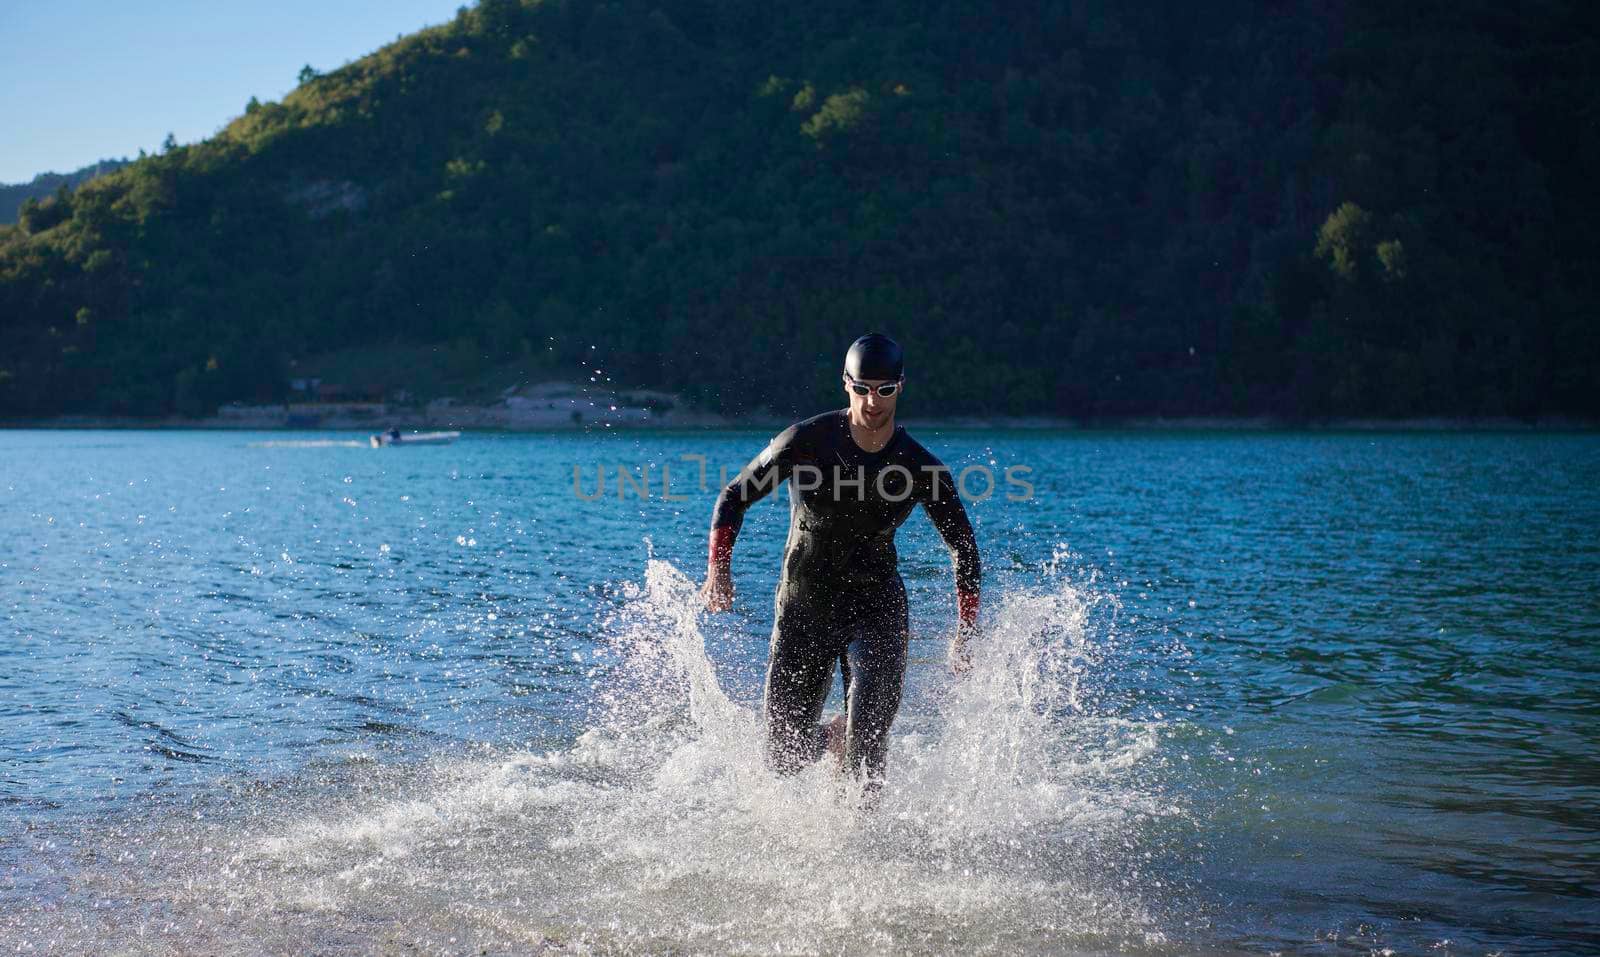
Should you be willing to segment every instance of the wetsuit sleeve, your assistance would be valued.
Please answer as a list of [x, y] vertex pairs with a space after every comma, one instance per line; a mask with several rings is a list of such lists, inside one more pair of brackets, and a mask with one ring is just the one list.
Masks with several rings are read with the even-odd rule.
[[949, 470], [935, 459], [928, 464], [931, 478], [922, 504], [950, 552], [954, 563], [959, 617], [964, 625], [974, 625], [977, 619], [981, 581], [981, 564], [974, 531]]
[[710, 543], [710, 561], [713, 565], [730, 561], [733, 544], [748, 507], [767, 495], [790, 477], [796, 460], [799, 442], [799, 426], [795, 425], [779, 434], [720, 491], [713, 510]]

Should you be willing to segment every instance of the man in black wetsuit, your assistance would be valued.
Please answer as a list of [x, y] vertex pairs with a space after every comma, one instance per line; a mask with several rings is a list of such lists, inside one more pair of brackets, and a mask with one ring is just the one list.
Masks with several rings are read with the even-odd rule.
[[951, 659], [958, 669], [965, 668], [965, 642], [977, 620], [981, 564], [973, 531], [947, 467], [895, 423], [896, 405], [905, 380], [901, 347], [886, 336], [872, 333], [855, 341], [846, 355], [843, 380], [850, 407], [801, 421], [782, 432], [719, 494], [712, 517], [708, 575], [702, 594], [710, 611], [726, 610], [732, 602], [731, 552], [746, 509], [784, 481], [790, 484], [791, 518], [779, 584], [764, 701], [768, 758], [780, 773], [791, 773], [839, 743], [840, 727], [818, 725], [837, 661], [842, 671], [846, 701], [842, 738], [844, 765], [874, 788], [883, 780], [889, 729], [899, 707], [908, 651], [908, 610], [904, 585], [898, 572], [894, 533], [919, 503], [927, 512], [953, 556], [959, 621]]

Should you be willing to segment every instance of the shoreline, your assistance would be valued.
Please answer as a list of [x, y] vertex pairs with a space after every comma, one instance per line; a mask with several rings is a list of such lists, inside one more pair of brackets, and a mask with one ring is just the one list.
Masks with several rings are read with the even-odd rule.
[[[0, 419], [0, 430], [80, 430], [147, 431], [380, 432], [390, 428], [500, 433], [587, 432], [745, 431], [787, 427], [794, 419], [779, 416], [757, 415], [736, 418], [708, 412], [677, 412], [645, 417], [630, 409], [622, 415], [577, 419], [563, 416], [509, 417], [492, 407], [457, 406], [448, 415], [399, 413], [383, 417], [330, 415], [314, 423], [289, 423], [282, 416], [138, 417], [72, 415], [30, 419]], [[1527, 420], [1504, 417], [1423, 417], [1396, 419], [1347, 418], [1307, 421], [1260, 416], [1126, 417], [1083, 419], [1049, 416], [907, 416], [900, 421], [911, 429], [956, 431], [1111, 432], [1220, 432], [1243, 433], [1405, 432], [1416, 433], [1475, 432], [1547, 433], [1600, 431], [1600, 422], [1567, 417]]]
[[[312, 397], [317, 388], [308, 388], [285, 402], [249, 405], [237, 402], [222, 406], [209, 416], [163, 416], [59, 415], [34, 418], [0, 418], [0, 429], [92, 429], [379, 433], [386, 430], [578, 433], [595, 432], [781, 430], [812, 413], [785, 415], [759, 408], [747, 414], [730, 415], [698, 408], [679, 394], [652, 390], [628, 390], [555, 380], [514, 385], [494, 395], [444, 396], [424, 400], [397, 393], [393, 399], [336, 396]], [[913, 414], [900, 417], [903, 425], [924, 430], [971, 431], [1101, 432], [1583, 432], [1600, 430], [1600, 420], [1555, 416], [1530, 420], [1504, 416], [1418, 416], [1395, 418], [1342, 417], [1312, 420], [1270, 415], [1112, 415], [1094, 416], [957, 414], [920, 416]]]

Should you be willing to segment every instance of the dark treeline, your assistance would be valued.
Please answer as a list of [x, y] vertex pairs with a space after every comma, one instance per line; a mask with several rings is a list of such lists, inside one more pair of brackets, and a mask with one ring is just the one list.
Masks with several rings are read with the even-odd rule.
[[13, 224], [18, 221], [23, 204], [31, 199], [37, 202], [51, 197], [64, 188], [69, 191], [87, 181], [127, 165], [129, 161], [125, 159], [105, 159], [69, 173], [40, 173], [27, 183], [17, 184], [0, 184], [0, 224]]
[[592, 361], [617, 383], [678, 389], [716, 408], [776, 402], [787, 412], [834, 400], [842, 345], [862, 330], [884, 329], [906, 342], [919, 411], [1084, 415], [1266, 414], [1287, 417], [1599, 415], [1594, 249], [1600, 47], [1589, 7], [1576, 2], [1140, 2], [1080, 0], [1018, 5], [933, 0], [766, 5], [720, 0], [484, 0], [449, 23], [411, 36], [326, 76], [309, 72], [282, 103], [255, 103], [211, 141], [178, 146], [24, 209], [16, 227], [0, 227], [0, 415], [200, 413], [224, 401], [281, 397], [292, 358], [372, 344], [437, 344], [469, 367], [520, 360], [568, 370]]

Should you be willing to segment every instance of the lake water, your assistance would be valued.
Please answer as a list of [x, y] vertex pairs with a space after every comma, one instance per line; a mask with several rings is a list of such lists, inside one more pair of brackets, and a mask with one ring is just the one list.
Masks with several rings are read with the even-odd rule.
[[[863, 811], [851, 788], [823, 767], [777, 781], [761, 768], [756, 720], [788, 496], [752, 509], [735, 553], [736, 610], [707, 616], [694, 601], [718, 466], [736, 467], [762, 447], [758, 433], [469, 435], [451, 447], [363, 448], [360, 435], [0, 431], [0, 953], [1600, 953], [1600, 436], [1531, 434], [1042, 434], [915, 430], [955, 470], [974, 468], [969, 503], [987, 568], [977, 666], [952, 678], [943, 657], [954, 601], [949, 556], [916, 514], [900, 533], [902, 571], [912, 598], [913, 660], [880, 802]], [[1022, 465], [1032, 494], [1004, 483], [1003, 469]]]

